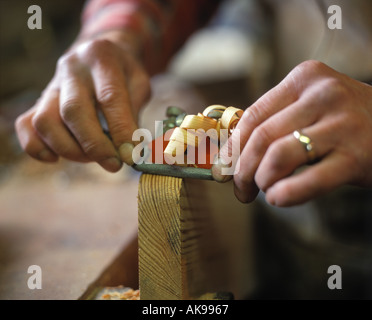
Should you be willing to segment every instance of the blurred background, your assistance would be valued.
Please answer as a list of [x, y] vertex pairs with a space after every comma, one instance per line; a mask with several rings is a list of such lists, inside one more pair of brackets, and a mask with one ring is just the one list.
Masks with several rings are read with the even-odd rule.
[[[91, 283], [100, 277], [102, 273], [131, 242], [136, 235], [137, 221], [137, 179], [130, 180], [123, 171], [117, 175], [109, 174], [94, 164], [83, 165], [61, 160], [57, 164], [48, 165], [29, 158], [21, 149], [14, 133], [14, 122], [17, 116], [30, 108], [35, 102], [53, 75], [57, 60], [77, 36], [80, 26], [80, 17], [84, 1], [80, 0], [29, 1], [25, 0], [0, 0], [0, 267], [0, 299], [78, 299]], [[28, 279], [31, 275], [27, 273], [28, 267], [35, 264], [39, 265], [43, 272], [43, 290], [29, 290], [27, 284]], [[42, 10], [42, 30], [29, 30], [26, 24], [30, 15], [26, 12], [31, 4], [39, 5]], [[134, 277], [131, 284], [127, 281], [126, 285], [136, 285]]]
[[27, 13], [30, 2], [25, 0], [16, 1], [0, 0], [0, 139], [2, 147], [0, 151], [0, 178], [8, 170], [6, 166], [13, 163], [21, 153], [17, 143], [14, 139], [13, 132], [14, 121], [17, 116], [32, 106], [53, 75], [57, 59], [68, 47], [78, 33], [80, 21], [80, 14], [84, 1], [61, 1], [57, 0], [51, 5], [50, 1], [36, 1], [42, 9], [42, 16], [43, 28], [39, 30], [30, 30], [27, 26], [28, 19], [31, 15]]

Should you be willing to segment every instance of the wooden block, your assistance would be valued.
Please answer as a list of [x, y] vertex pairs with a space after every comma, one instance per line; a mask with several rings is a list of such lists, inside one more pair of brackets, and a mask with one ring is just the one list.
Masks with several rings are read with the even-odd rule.
[[141, 300], [156, 299], [196, 299], [208, 293], [223, 292], [231, 292], [237, 300], [246, 297], [254, 287], [253, 274], [251, 230], [252, 222], [249, 213], [249, 206], [242, 204], [236, 200], [231, 183], [221, 184], [211, 181], [193, 180], [145, 174], [140, 179], [138, 196], [139, 216], [139, 286], [141, 294]]

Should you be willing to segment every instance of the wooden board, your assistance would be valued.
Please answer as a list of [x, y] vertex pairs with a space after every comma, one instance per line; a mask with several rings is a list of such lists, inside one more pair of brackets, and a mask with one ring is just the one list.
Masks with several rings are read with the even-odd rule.
[[178, 178], [144, 174], [140, 179], [138, 196], [139, 226], [139, 286], [141, 293], [141, 299], [196, 299], [207, 293], [220, 292], [231, 292], [236, 299], [242, 299], [249, 295], [254, 286], [254, 270], [252, 260], [252, 222], [249, 213], [249, 206], [242, 204], [236, 200], [231, 183], [221, 184], [212, 181], [186, 180]]

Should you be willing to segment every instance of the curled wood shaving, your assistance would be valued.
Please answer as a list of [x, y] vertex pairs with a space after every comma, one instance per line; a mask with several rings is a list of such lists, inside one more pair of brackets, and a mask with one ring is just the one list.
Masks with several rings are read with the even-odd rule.
[[[187, 115], [183, 120], [180, 127], [176, 127], [172, 133], [167, 146], [164, 151], [164, 157], [183, 157], [178, 159], [184, 159], [183, 156], [188, 146], [194, 147], [198, 147], [200, 137], [205, 135], [207, 131], [214, 128], [217, 132], [217, 138], [211, 137], [210, 138], [212, 142], [218, 145], [221, 139], [224, 141], [228, 138], [236, 126], [243, 114], [243, 110], [233, 107], [227, 107], [220, 105], [211, 105], [204, 110], [203, 113], [198, 113], [198, 115]], [[208, 115], [217, 112], [222, 113], [219, 119], [208, 117]], [[227, 133], [222, 137], [221, 129], [227, 129]], [[178, 162], [182, 163], [182, 161], [175, 160]]]
[[196, 129], [194, 130], [202, 129], [207, 132], [210, 129], [215, 129], [217, 125], [217, 120], [205, 116], [201, 114], [197, 114], [199, 115], [187, 115], [184, 119], [180, 127], [184, 129]]
[[203, 111], [203, 115], [208, 117], [211, 113], [215, 111], [219, 111], [221, 114], [221, 116], [226, 109], [226, 107], [222, 105], [212, 105], [208, 107]]
[[223, 129], [227, 129], [230, 131], [229, 132], [233, 130], [242, 116], [243, 114], [243, 110], [233, 107], [228, 107], [224, 112], [221, 118], [221, 128]]
[[102, 295], [102, 299], [107, 300], [140, 300], [140, 292], [141, 291], [137, 290], [130, 289], [124, 292], [112, 292], [106, 293]]

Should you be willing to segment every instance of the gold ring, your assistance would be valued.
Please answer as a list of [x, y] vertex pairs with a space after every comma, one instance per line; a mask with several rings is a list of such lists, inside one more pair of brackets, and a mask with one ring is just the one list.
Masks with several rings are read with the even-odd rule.
[[305, 149], [307, 154], [308, 162], [311, 163], [316, 159], [316, 156], [314, 148], [314, 144], [308, 136], [304, 135], [301, 131], [297, 130], [293, 132], [293, 136], [299, 141], [301, 142]]

